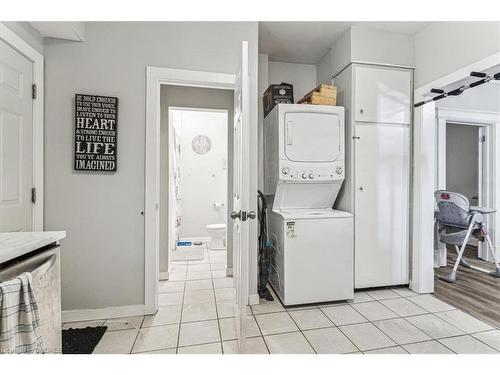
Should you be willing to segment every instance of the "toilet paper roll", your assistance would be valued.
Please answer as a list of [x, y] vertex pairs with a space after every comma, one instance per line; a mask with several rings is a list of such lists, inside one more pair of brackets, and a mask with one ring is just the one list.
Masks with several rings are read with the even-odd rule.
[[214, 205], [215, 209], [219, 209], [223, 207], [224, 207], [224, 203], [220, 202], [214, 202]]

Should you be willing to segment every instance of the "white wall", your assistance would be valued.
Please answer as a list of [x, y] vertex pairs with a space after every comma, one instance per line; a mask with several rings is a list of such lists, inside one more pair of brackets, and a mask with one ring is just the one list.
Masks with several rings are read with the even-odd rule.
[[[178, 136], [180, 151], [179, 165], [180, 169], [180, 196], [181, 224], [178, 229], [179, 237], [184, 238], [207, 237], [206, 224], [227, 223], [227, 156], [228, 113], [213, 111], [181, 111], [173, 110], [173, 121]], [[193, 139], [200, 135], [206, 136], [210, 141], [210, 150], [204, 154], [199, 154], [193, 150]], [[216, 207], [216, 202], [223, 205]], [[199, 188], [204, 189], [201, 194]]]
[[294, 101], [296, 102], [303, 98], [303, 96], [312, 90], [316, 87], [316, 65], [312, 64], [300, 64], [268, 61], [268, 85], [274, 84], [278, 84], [282, 82], [288, 83], [293, 85], [294, 93]]
[[[100, 308], [115, 306], [144, 304], [144, 218], [145, 110], [146, 66], [153, 66], [230, 73], [236, 73], [241, 52], [241, 40], [249, 41], [250, 93], [250, 137], [255, 149], [250, 151], [251, 191], [257, 190], [257, 59], [258, 23], [252, 22], [88, 22], [85, 42], [79, 43], [47, 39], [45, 47], [45, 115], [45, 230], [67, 230], [62, 253], [62, 301], [64, 310]], [[74, 97], [75, 93], [84, 93], [115, 96], [119, 97], [118, 122], [118, 168], [116, 173], [77, 172], [73, 170]], [[251, 221], [250, 235], [254, 244], [250, 251], [251, 268], [250, 293], [256, 293], [257, 223]], [[251, 209], [256, 209], [256, 196], [251, 202]]]
[[332, 68], [332, 55], [333, 53], [331, 48], [318, 62], [316, 65], [316, 85], [323, 84], [331, 84]]
[[437, 102], [436, 103], [436, 108], [455, 108], [493, 112], [500, 112], [500, 84], [489, 83], [465, 91], [459, 96], [451, 96]]
[[351, 34], [351, 61], [357, 61], [373, 63], [401, 65], [406, 66], [413, 66], [414, 62], [414, 42], [413, 35], [402, 33], [392, 32], [364, 27], [351, 26], [350, 30]]
[[336, 74], [351, 62], [351, 28], [350, 28], [341, 35], [333, 45], [329, 52], [324, 55], [317, 64], [317, 84], [324, 83], [331, 84], [332, 75]]
[[456, 71], [461, 68], [481, 60], [500, 51], [500, 22], [433, 22], [415, 35], [415, 87], [417, 88]]

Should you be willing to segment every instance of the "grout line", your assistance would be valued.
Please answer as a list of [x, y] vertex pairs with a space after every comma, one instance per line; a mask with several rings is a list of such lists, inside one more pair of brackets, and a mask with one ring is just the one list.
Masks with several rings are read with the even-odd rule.
[[[469, 336], [470, 336], [474, 339], [478, 340], [479, 341], [487, 346], [488, 346], [497, 352], [500, 352], [498, 349], [476, 337], [472, 336], [477, 333], [472, 333], [474, 334], [469, 334]], [[490, 330], [488, 331], [476, 332], [478, 333], [482, 333], [491, 331], [495, 331], [494, 330]]]
[[[337, 326], [329, 316], [320, 308], [318, 309], [331, 321], [335, 328], [337, 328], [340, 333], [350, 342], [351, 342], [354, 347], [361, 353], [363, 353], [357, 345], [346, 335], [344, 331], [340, 328], [342, 326]], [[354, 323], [357, 324], [361, 324], [359, 323]]]
[[446, 343], [444, 343], [439, 340], [443, 340], [441, 339], [437, 339], [435, 340], [446, 348], [450, 350], [452, 353], [459, 354], [456, 352], [445, 344]]
[[134, 348], [138, 337], [141, 332], [141, 331], [142, 330], [138, 329], [132, 345], [131, 346], [129, 353], [130, 354], [132, 354], [132, 352]]
[[270, 350], [263, 334], [259, 324], [254, 314], [252, 309], [250, 309], [252, 316], [261, 335], [263, 341], [267, 351], [268, 351], [269, 354], [271, 354]]
[[[359, 311], [353, 307], [352, 307], [354, 310], [358, 312], [361, 316], [367, 320], [367, 322], [361, 323], [357, 323], [360, 324], [368, 323], [371, 324], [377, 330], [385, 336], [391, 341], [395, 343], [397, 346], [397, 343], [390, 337], [386, 334], [374, 324], [372, 323], [374, 322], [369, 319]], [[394, 319], [393, 317], [392, 319]], [[353, 323], [352, 325], [354, 325]]]
[[203, 252], [207, 251], [208, 265], [208, 269], [210, 276], [210, 280], [212, 287], [213, 288], [211, 288], [214, 300], [216, 315], [217, 324], [219, 333], [221, 352], [221, 354], [224, 354], [224, 350], [222, 340], [222, 334], [220, 325], [220, 321], [215, 290], [214, 282], [213, 281], [211, 265], [210, 258], [210, 254], [208, 249], [205, 244]]
[[297, 327], [304, 338], [316, 355], [317, 354], [318, 354], [316, 350], [312, 344], [309, 341], [300, 327], [295, 320], [294, 320], [289, 311], [286, 311], [286, 312], [290, 318], [294, 323]]
[[[187, 271], [187, 268], [184, 281], [184, 287], [183, 291], [181, 307], [180, 316], [179, 326], [175, 351], [177, 355], [180, 341], [180, 337], [182, 326], [182, 317], [184, 306], [184, 299], [186, 291]], [[189, 266], [189, 261], [188, 263], [188, 268]]]

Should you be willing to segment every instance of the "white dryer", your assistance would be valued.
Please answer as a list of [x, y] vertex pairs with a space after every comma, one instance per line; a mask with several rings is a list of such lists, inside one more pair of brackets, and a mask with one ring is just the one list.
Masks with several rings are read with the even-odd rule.
[[[264, 194], [275, 196], [273, 208], [319, 208], [332, 207], [344, 179], [344, 143], [344, 108], [335, 106], [308, 105], [300, 104], [277, 104], [264, 120]], [[308, 188], [304, 189], [304, 183]]]

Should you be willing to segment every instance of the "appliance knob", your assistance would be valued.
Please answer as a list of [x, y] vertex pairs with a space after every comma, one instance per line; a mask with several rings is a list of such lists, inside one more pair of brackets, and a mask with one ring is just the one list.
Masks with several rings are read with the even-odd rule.
[[302, 173], [302, 178], [305, 179], [307, 178], [307, 174], [305, 173], [306, 172]]
[[282, 170], [282, 174], [284, 175], [288, 175], [290, 171], [291, 170], [287, 167], [283, 167]]
[[339, 175], [341, 175], [343, 171], [343, 168], [342, 167], [338, 167], [336, 170], [336, 173]]
[[314, 174], [313, 173], [309, 173], [308, 177], [310, 178], [308, 179], [313, 179], [314, 178]]

